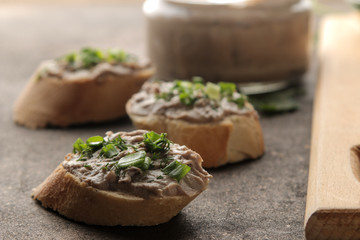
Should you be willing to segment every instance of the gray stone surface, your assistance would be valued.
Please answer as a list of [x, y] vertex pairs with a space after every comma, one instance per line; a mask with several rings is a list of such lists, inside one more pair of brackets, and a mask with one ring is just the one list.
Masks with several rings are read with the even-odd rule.
[[168, 223], [153, 227], [110, 227], [90, 226], [68, 220], [54, 212], [44, 209], [30, 198], [31, 189], [41, 183], [62, 160], [65, 154], [71, 150], [71, 145], [77, 137], [87, 138], [92, 135], [100, 135], [107, 131], [132, 130], [131, 122], [126, 119], [98, 125], [90, 125], [65, 129], [54, 129], [32, 130], [16, 125], [12, 122], [12, 106], [27, 80], [41, 60], [54, 57], [83, 46], [111, 47], [120, 46], [139, 54], [144, 54], [144, 23], [140, 5], [54, 5], [42, 5], [2, 6], [0, 10], [0, 175], [0, 239], [174, 239], [274, 239], [279, 240], [304, 239], [303, 220], [305, 207], [311, 124], [311, 116], [315, 73], [310, 73], [305, 83], [307, 94], [300, 99], [301, 107], [297, 112], [269, 117], [262, 116], [261, 121], [265, 135], [266, 153], [261, 159], [225, 166], [210, 172], [214, 177], [208, 189]]

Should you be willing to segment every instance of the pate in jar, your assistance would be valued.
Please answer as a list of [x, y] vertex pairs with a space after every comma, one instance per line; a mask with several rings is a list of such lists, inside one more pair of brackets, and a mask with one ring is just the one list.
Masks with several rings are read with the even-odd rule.
[[157, 77], [166, 80], [177, 78], [182, 79], [189, 79], [193, 76], [202, 76], [205, 80], [214, 82], [223, 81], [235, 82], [252, 93], [257, 93], [277, 90], [299, 81], [306, 70], [308, 65], [309, 21], [311, 4], [309, 0], [147, 0], [142, 7], [147, 20], [147, 45], [149, 57], [157, 68]]

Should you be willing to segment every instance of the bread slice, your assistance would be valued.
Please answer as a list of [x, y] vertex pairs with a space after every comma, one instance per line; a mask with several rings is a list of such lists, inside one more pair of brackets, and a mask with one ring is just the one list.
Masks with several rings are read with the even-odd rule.
[[155, 225], [167, 222], [176, 215], [191, 201], [200, 193], [190, 196], [169, 196], [161, 198], [150, 198], [146, 199], [130, 195], [96, 189], [83, 182], [70, 173], [66, 171], [61, 164], [56, 169], [43, 183], [33, 190], [32, 197], [37, 200], [39, 200], [44, 207], [52, 209], [56, 211], [70, 219], [89, 224], [111, 226], [119, 225], [126, 226], [148, 226]]
[[251, 104], [247, 101], [247, 97], [239, 92], [234, 83], [221, 82], [216, 84], [208, 82], [205, 84], [201, 78], [196, 77], [191, 81], [177, 80], [173, 82], [151, 81], [145, 83], [139, 92], [133, 95], [126, 105], [126, 110], [136, 128], [150, 130], [167, 133], [170, 140], [187, 146], [200, 154], [204, 160], [203, 167], [210, 168], [241, 161], [245, 159], [255, 159], [264, 154], [264, 140], [258, 114]]
[[48, 125], [62, 127], [66, 127], [70, 125], [111, 120], [118, 118], [125, 115], [125, 104], [132, 94], [139, 90], [142, 84], [153, 75], [154, 69], [150, 66], [139, 69], [132, 70], [128, 73], [120, 74], [105, 69], [99, 72], [95, 76], [89, 73], [82, 76], [76, 79], [71, 79], [48, 76], [38, 79], [41, 74], [49, 63], [48, 61], [40, 65], [40, 66], [30, 79], [27, 85], [15, 103], [13, 117], [15, 122], [30, 128], [42, 128]]
[[219, 122], [201, 123], [194, 123], [182, 120], [172, 119], [166, 117], [162, 115], [151, 115], [145, 116], [137, 115], [132, 112], [132, 103], [131, 99], [126, 106], [127, 112], [136, 128], [151, 130], [159, 132], [167, 132], [168, 138], [173, 141], [187, 146], [200, 154], [203, 159], [203, 167], [208, 168], [218, 167], [224, 164], [238, 162], [247, 159], [254, 159], [263, 155], [265, 150], [262, 130], [256, 110], [252, 110], [245, 114], [239, 115], [231, 115]]
[[[123, 132], [115, 133], [109, 132], [99, 147], [99, 140], [95, 140], [97, 149], [92, 149], [93, 138], [99, 139], [99, 136], [89, 138], [86, 143], [82, 142], [81, 147], [77, 144], [81, 139], [74, 143], [74, 153], [67, 154], [64, 160], [43, 183], [33, 190], [32, 197], [40, 202], [45, 208], [49, 208], [72, 220], [96, 225], [113, 226], [117, 225], [128, 226], [150, 226], [167, 222], [176, 215], [189, 203], [207, 188], [211, 176], [201, 167], [202, 159], [200, 155], [184, 146], [172, 143], [166, 139], [166, 135], [142, 130], [138, 130], [129, 133]], [[117, 149], [115, 155], [104, 155], [103, 151], [107, 149], [112, 145], [112, 150]], [[159, 145], [154, 140], [154, 135], [164, 137]], [[132, 163], [124, 167], [124, 164], [129, 164], [129, 158]], [[93, 151], [89, 156], [89, 150]], [[162, 145], [165, 141], [168, 144]]]

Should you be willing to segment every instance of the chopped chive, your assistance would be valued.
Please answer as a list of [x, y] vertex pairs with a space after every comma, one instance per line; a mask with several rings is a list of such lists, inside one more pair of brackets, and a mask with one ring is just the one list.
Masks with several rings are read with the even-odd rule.
[[86, 142], [87, 145], [93, 149], [96, 150], [102, 147], [103, 145], [104, 140], [103, 137], [99, 136], [94, 136], [89, 138], [88, 138]]
[[144, 134], [144, 139], [143, 141], [148, 152], [149, 151], [151, 153], [165, 153], [169, 151], [171, 141], [166, 138], [167, 134], [165, 133], [158, 134], [153, 131], [151, 131]]
[[116, 148], [114, 144], [108, 144], [103, 147], [102, 148], [101, 153], [99, 153], [107, 158], [111, 158], [119, 154], [119, 152]]
[[186, 106], [192, 106], [196, 100], [197, 99], [193, 97], [191, 92], [183, 92], [179, 94], [179, 96], [180, 102]]
[[165, 174], [179, 182], [191, 169], [191, 167], [185, 164], [179, 162], [175, 160], [175, 161], [172, 162], [162, 170], [164, 173]]
[[125, 141], [121, 138], [120, 134], [118, 137], [112, 140], [112, 143], [116, 146], [122, 150], [126, 150], [128, 148], [126, 144], [125, 145]]
[[167, 176], [171, 171], [175, 169], [177, 165], [177, 161], [176, 160], [172, 162], [163, 169], [162, 170]]
[[179, 165], [172, 171], [167, 175], [171, 177], [172, 178], [173, 178], [179, 182], [190, 170], [192, 168], [187, 165], [179, 163], [181, 164]]
[[236, 85], [234, 83], [224, 82], [219, 82], [218, 85], [220, 86], [220, 90], [221, 92], [224, 96], [228, 96], [229, 97], [233, 95], [233, 94], [236, 90]]
[[86, 148], [86, 144], [84, 142], [81, 138], [78, 138], [73, 145], [73, 153], [80, 153]]
[[209, 82], [206, 84], [205, 91], [206, 95], [207, 94], [210, 99], [216, 100], [220, 100], [220, 86], [216, 84]]
[[88, 164], [84, 165], [84, 167], [88, 169], [92, 169], [91, 165], [86, 165]]
[[243, 108], [245, 104], [246, 98], [242, 96], [239, 96], [241, 97], [231, 100], [236, 103], [239, 108]]
[[145, 159], [145, 160], [142, 167], [143, 170], [148, 170], [151, 164], [151, 158], [146, 156]]
[[192, 82], [196, 84], [204, 84], [204, 82], [203, 78], [198, 76], [194, 76], [193, 78], [192, 76]]
[[138, 167], [142, 167], [145, 161], [146, 153], [145, 151], [139, 151], [125, 156], [121, 158], [118, 162], [116, 166], [118, 169], [122, 169], [133, 166]]
[[161, 179], [165, 178], [161, 175], [157, 176], [157, 179]]

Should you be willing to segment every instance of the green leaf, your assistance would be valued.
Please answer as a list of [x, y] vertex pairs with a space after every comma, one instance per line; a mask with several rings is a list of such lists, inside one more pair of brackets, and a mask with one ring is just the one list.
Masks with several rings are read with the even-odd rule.
[[124, 169], [133, 166], [138, 167], [142, 167], [145, 161], [146, 153], [145, 151], [140, 151], [130, 154], [129, 154], [121, 158], [118, 162], [116, 166], [119, 169]]

